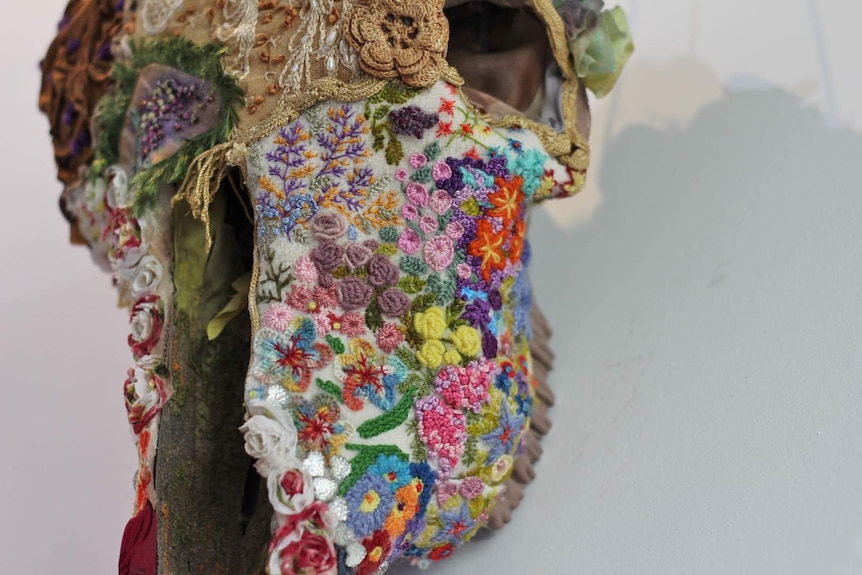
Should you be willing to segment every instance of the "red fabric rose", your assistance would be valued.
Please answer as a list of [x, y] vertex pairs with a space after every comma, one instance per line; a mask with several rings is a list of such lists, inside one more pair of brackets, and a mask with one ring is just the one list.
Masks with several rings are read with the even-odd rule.
[[160, 298], [156, 295], [149, 295], [136, 302], [132, 308], [130, 317], [131, 333], [128, 338], [128, 343], [135, 358], [139, 359], [151, 353], [160, 339], [163, 325], [162, 313], [160, 309]]
[[309, 531], [303, 531], [298, 540], [289, 544], [279, 552], [279, 566], [283, 575], [320, 575], [337, 569], [337, 558], [334, 547], [329, 539], [323, 536], [315, 534]]
[[391, 540], [388, 534], [385, 530], [380, 530], [373, 533], [371, 537], [365, 539], [361, 542], [366, 549], [366, 557], [356, 568], [355, 575], [370, 575], [378, 570], [381, 564], [389, 557], [392, 546]]

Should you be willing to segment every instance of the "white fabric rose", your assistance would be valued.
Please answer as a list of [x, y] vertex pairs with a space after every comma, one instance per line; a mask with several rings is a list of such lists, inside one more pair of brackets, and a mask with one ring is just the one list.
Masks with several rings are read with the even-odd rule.
[[137, 267], [130, 286], [132, 298], [137, 299], [155, 293], [161, 283], [163, 275], [163, 266], [154, 256], [148, 255], [142, 258]]
[[248, 411], [251, 416], [240, 429], [245, 435], [245, 449], [248, 454], [256, 459], [255, 467], [262, 476], [267, 477], [276, 470], [282, 470], [291, 466], [287, 464], [294, 461], [297, 442], [297, 434], [294, 424], [284, 413], [281, 409], [271, 406], [265, 402], [251, 400], [248, 404]]
[[157, 302], [138, 303], [135, 307], [135, 312], [131, 319], [130, 325], [132, 338], [136, 342], [142, 342], [147, 340], [153, 334], [154, 320], [153, 308], [157, 306]]
[[104, 195], [105, 203], [112, 209], [123, 208], [127, 208], [128, 196], [128, 175], [123, 167], [119, 165], [112, 165], [105, 169], [105, 179], [107, 186]]
[[301, 464], [297, 459], [290, 467], [278, 469], [269, 474], [267, 478], [268, 495], [274, 511], [283, 515], [292, 515], [300, 512], [313, 502], [315, 498], [315, 492], [313, 480], [307, 472], [301, 468]]

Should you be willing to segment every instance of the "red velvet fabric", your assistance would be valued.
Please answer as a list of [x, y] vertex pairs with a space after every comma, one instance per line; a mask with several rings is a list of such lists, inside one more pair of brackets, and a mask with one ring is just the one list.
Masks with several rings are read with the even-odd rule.
[[154, 511], [151, 504], [147, 502], [146, 506], [126, 524], [122, 540], [119, 561], [119, 575], [157, 575], [157, 523]]

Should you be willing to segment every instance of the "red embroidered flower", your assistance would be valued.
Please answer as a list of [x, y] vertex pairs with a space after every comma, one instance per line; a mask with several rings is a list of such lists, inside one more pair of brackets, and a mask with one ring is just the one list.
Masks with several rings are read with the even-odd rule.
[[366, 548], [366, 557], [356, 568], [355, 575], [370, 575], [378, 570], [382, 562], [389, 556], [391, 549], [391, 541], [386, 531], [380, 530], [375, 532], [372, 536], [362, 541], [363, 546]]
[[473, 126], [469, 123], [462, 123], [460, 126], [460, 130], [462, 135], [466, 136], [473, 135]]
[[519, 216], [524, 197], [521, 191], [523, 179], [519, 176], [517, 176], [508, 181], [499, 177], [495, 179], [495, 183], [498, 188], [498, 190], [488, 195], [489, 200], [495, 207], [488, 211], [489, 216], [502, 218], [504, 227], [508, 228], [512, 220]]
[[454, 133], [452, 127], [452, 122], [446, 122], [440, 121], [437, 128], [436, 135], [438, 138], [452, 135]]
[[490, 282], [491, 270], [496, 269], [501, 270], [505, 268], [507, 258], [503, 251], [503, 246], [509, 234], [504, 230], [495, 233], [492, 223], [486, 219], [480, 219], [477, 225], [476, 236], [468, 247], [468, 253], [481, 259], [481, 271], [486, 282]]
[[444, 98], [440, 98], [441, 103], [440, 107], [438, 111], [439, 114], [443, 114], [454, 115], [454, 105], [456, 101]]
[[439, 561], [447, 558], [451, 556], [454, 551], [454, 547], [452, 543], [447, 543], [447, 544], [437, 548], [433, 549], [429, 555], [429, 558], [434, 561]]

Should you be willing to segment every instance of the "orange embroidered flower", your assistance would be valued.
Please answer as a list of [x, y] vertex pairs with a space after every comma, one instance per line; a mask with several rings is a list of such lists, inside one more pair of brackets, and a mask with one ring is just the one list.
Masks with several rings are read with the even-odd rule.
[[509, 258], [512, 263], [517, 263], [521, 258], [524, 246], [524, 238], [526, 231], [526, 226], [523, 220], [519, 220], [515, 226], [515, 230], [510, 241]]
[[508, 235], [506, 231], [494, 232], [493, 226], [490, 221], [483, 219], [478, 221], [475, 239], [468, 245], [468, 254], [481, 258], [481, 268], [482, 274], [486, 282], [489, 282], [492, 269], [496, 269], [501, 270], [505, 268], [507, 258], [503, 251], [503, 247]]
[[519, 214], [524, 199], [521, 189], [523, 180], [520, 176], [516, 176], [509, 181], [499, 177], [495, 179], [495, 183], [499, 190], [487, 196], [489, 200], [495, 207], [488, 211], [488, 215], [502, 218], [503, 222], [503, 227], [508, 228], [510, 224]]
[[380, 78], [389, 79], [400, 78], [407, 86], [424, 87], [432, 85], [439, 78], [443, 62], [443, 53], [448, 41], [449, 31], [448, 22], [443, 13], [443, 0], [418, 0], [407, 2], [395, 0], [365, 0], [354, 7], [344, 25], [344, 38], [358, 54], [360, 67], [368, 74]]

